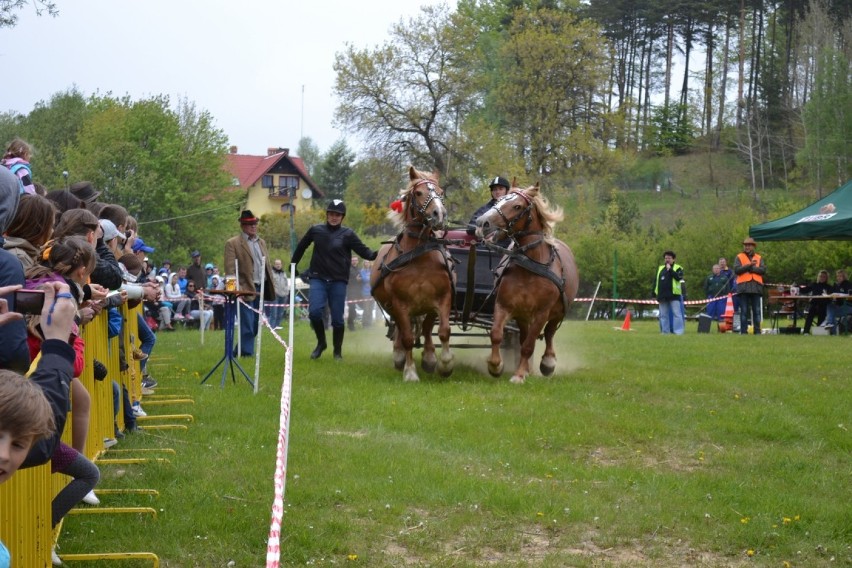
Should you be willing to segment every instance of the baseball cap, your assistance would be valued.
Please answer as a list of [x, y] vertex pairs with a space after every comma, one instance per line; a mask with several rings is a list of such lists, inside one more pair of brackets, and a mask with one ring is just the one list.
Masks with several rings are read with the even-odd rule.
[[134, 242], [132, 246], [132, 251], [137, 252], [142, 251], [146, 253], [151, 253], [155, 251], [154, 247], [147, 246], [141, 238], [137, 237]]
[[103, 240], [105, 243], [121, 235], [113, 222], [107, 219], [101, 219], [99, 222], [103, 230], [104, 235]]

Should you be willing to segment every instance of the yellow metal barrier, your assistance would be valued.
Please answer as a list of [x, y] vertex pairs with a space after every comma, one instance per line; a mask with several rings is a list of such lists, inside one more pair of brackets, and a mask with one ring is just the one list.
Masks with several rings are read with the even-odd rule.
[[[79, 379], [90, 394], [91, 408], [87, 440], [84, 455], [95, 461], [105, 451], [104, 440], [115, 436], [115, 421], [117, 417], [119, 428], [124, 429], [122, 412], [115, 415], [113, 395], [113, 380], [127, 387], [132, 400], [141, 400], [141, 375], [138, 362], [131, 356], [138, 337], [137, 313], [141, 313], [141, 306], [131, 310], [122, 306], [121, 311], [125, 320], [126, 332], [122, 334], [129, 369], [121, 372], [119, 364], [119, 338], [108, 339], [108, 312], [104, 311], [81, 329], [85, 344], [84, 357], [85, 363], [84, 370]], [[0, 485], [0, 538], [10, 551], [12, 566], [48, 566], [54, 541], [51, 525], [51, 500], [71, 479], [62, 475], [51, 475], [49, 463], [39, 467], [20, 471], [8, 482]], [[152, 560], [154, 567], [159, 566], [159, 560], [155, 554], [147, 552], [125, 552], [119, 553], [75, 554], [62, 555], [68, 560], [109, 559], [139, 559]], [[108, 374], [104, 381], [95, 381], [92, 369], [95, 358], [108, 367]], [[63, 441], [71, 446], [73, 422], [73, 399], [72, 412], [67, 421]], [[121, 512], [132, 512], [156, 515], [156, 511], [149, 508], [124, 508]], [[106, 514], [105, 508], [74, 511], [73, 514]], [[149, 494], [152, 490], [138, 490]]]
[[50, 463], [39, 467], [19, 471], [7, 482], [0, 486], [0, 538], [8, 548], [11, 556], [11, 566], [32, 566], [34, 559], [40, 559], [43, 566], [50, 566], [50, 556], [53, 540], [51, 525], [51, 503], [53, 495], [51, 482]]

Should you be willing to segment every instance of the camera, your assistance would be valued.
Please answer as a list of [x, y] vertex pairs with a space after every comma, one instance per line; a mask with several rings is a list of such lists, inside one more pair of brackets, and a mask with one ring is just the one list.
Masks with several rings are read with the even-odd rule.
[[132, 235], [132, 231], [130, 230], [126, 230], [125, 233], [125, 239], [130, 238]]
[[41, 314], [43, 309], [45, 295], [43, 290], [34, 290], [20, 289], [15, 291], [14, 306], [14, 311], [26, 315], [32, 314], [36, 315]]

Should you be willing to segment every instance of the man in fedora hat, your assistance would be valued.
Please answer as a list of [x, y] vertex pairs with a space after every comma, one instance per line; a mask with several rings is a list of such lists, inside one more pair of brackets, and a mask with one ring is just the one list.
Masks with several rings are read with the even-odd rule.
[[[257, 228], [259, 220], [250, 210], [243, 210], [238, 220], [241, 228], [241, 233], [226, 242], [224, 252], [224, 264], [226, 275], [237, 274], [238, 290], [260, 292], [261, 282], [265, 280], [264, 289], [264, 301], [272, 301], [275, 296], [271, 265], [265, 241], [257, 236]], [[254, 341], [259, 329], [257, 313], [240, 304], [240, 356], [253, 356]], [[242, 298], [255, 309], [259, 308], [260, 299], [258, 295], [247, 295]], [[264, 256], [267, 260], [264, 271], [262, 268]], [[239, 272], [236, 271], [239, 264]]]
[[101, 192], [95, 190], [91, 181], [81, 181], [75, 183], [70, 186], [70, 192], [76, 197], [88, 205], [96, 202], [101, 193]]
[[734, 273], [736, 277], [736, 287], [740, 302], [740, 334], [747, 334], [749, 322], [753, 324], [753, 334], [760, 335], [760, 330], [762, 301], [764, 285], [764, 276], [766, 272], [765, 262], [761, 255], [755, 252], [756, 243], [753, 238], [749, 237], [743, 241], [743, 251], [737, 255], [734, 265]]

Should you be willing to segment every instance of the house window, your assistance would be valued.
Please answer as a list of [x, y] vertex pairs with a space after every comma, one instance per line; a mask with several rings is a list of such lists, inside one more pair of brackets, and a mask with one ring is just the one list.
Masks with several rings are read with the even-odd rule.
[[272, 174], [268, 176], [263, 176], [262, 184], [263, 187], [268, 189], [268, 193], [269, 197], [289, 198], [294, 198], [299, 187], [299, 176], [278, 175], [278, 185], [272, 185], [272, 181], [267, 187], [267, 177], [272, 178]]
[[285, 188], [298, 189], [299, 185], [299, 176], [283, 176], [279, 176], [279, 188]]
[[261, 187], [266, 188], [273, 188], [274, 186], [274, 180], [272, 175], [263, 175], [262, 178], [261, 183]]

